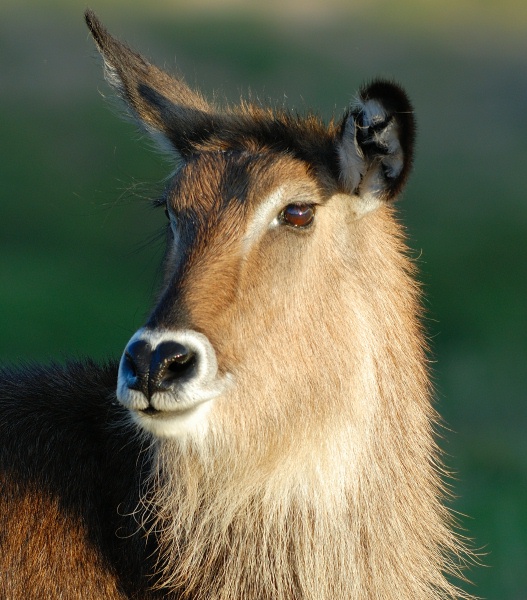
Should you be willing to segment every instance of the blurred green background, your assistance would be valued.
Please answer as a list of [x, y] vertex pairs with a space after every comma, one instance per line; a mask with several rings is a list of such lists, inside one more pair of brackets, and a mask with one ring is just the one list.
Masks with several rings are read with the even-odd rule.
[[[284, 99], [293, 108], [316, 107], [325, 118], [340, 114], [361, 83], [377, 75], [398, 79], [413, 98], [419, 124], [418, 146], [414, 174], [399, 207], [425, 284], [428, 325], [434, 351], [438, 408], [448, 427], [441, 442], [448, 465], [455, 473], [453, 507], [486, 566], [471, 569], [466, 589], [486, 599], [527, 600], [527, 199], [527, 3], [523, 0], [337, 1], [152, 0], [147, 3], [119, 0], [93, 0], [91, 5], [111, 31], [162, 66], [179, 68], [188, 82], [235, 100], [249, 88], [260, 98]], [[146, 315], [156, 284], [163, 243], [159, 235], [165, 216], [151, 210], [147, 199], [159, 193], [171, 168], [133, 128], [115, 115], [99, 62], [83, 21], [84, 1], [4, 0], [0, 9], [0, 360], [7, 361], [61, 359], [71, 355], [116, 356]]]

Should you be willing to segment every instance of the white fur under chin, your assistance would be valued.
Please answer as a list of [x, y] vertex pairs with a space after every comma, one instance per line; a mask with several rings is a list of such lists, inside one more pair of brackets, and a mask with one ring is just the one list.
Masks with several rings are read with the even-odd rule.
[[208, 430], [208, 415], [210, 411], [213, 400], [209, 400], [185, 411], [170, 411], [162, 412], [151, 415], [141, 412], [135, 411], [131, 411], [132, 418], [136, 424], [140, 426], [143, 430], [159, 438], [167, 438], [186, 439], [190, 437], [195, 441], [197, 441], [204, 438]]

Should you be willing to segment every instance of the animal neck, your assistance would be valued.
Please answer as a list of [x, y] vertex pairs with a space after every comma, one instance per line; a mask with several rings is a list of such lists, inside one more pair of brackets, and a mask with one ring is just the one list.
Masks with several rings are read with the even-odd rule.
[[[228, 460], [204, 462], [202, 452], [164, 442], [158, 446], [152, 487], [155, 491], [148, 508], [161, 549], [157, 569], [159, 587], [182, 597], [197, 600], [239, 600], [243, 598], [264, 600], [388, 599], [447, 598], [459, 597], [443, 575], [450, 568], [444, 555], [456, 548], [456, 543], [445, 523], [448, 518], [438, 499], [438, 479], [428, 458], [432, 449], [427, 425], [415, 420], [403, 427], [388, 417], [365, 434], [360, 451], [351, 449], [343, 431], [315, 453], [302, 456], [291, 447], [293, 456], [266, 464], [262, 462]], [[412, 452], [404, 445], [409, 436], [412, 440]], [[348, 455], [348, 464], [338, 457]], [[391, 444], [381, 443], [387, 436]]]
[[[272, 413], [273, 423], [258, 421], [257, 434], [242, 418], [246, 412], [257, 421], [259, 404], [251, 404], [249, 383], [225, 409], [227, 421], [215, 423], [203, 445], [181, 444], [169, 440], [157, 442], [151, 484], [150, 515], [161, 549], [158, 567], [159, 587], [191, 600], [335, 600], [450, 598], [464, 597], [444, 576], [455, 569], [448, 557], [462, 551], [449, 527], [451, 518], [443, 507], [438, 454], [433, 439], [434, 412], [430, 404], [430, 389], [420, 328], [418, 324], [419, 301], [398, 229], [391, 220], [385, 220], [385, 234], [377, 221], [376, 243], [372, 243], [366, 222], [353, 238], [371, 268], [354, 269], [353, 263], [340, 268], [357, 279], [344, 287], [340, 299], [333, 295], [335, 322], [325, 321], [326, 335], [341, 351], [337, 355], [328, 351], [315, 357], [321, 376], [313, 379], [304, 402], [313, 417], [308, 426], [300, 418], [281, 421], [279, 412]], [[266, 382], [250, 380], [254, 390], [265, 390]], [[279, 387], [266, 389], [267, 394], [280, 394]], [[291, 402], [274, 402], [270, 405], [289, 407]]]

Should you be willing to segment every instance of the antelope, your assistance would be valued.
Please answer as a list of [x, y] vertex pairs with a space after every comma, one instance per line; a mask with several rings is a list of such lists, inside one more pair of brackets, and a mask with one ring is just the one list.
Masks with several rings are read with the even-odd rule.
[[112, 37], [91, 10], [85, 19], [104, 61], [105, 75], [133, 117], [173, 158], [175, 169], [158, 204], [168, 217], [163, 281], [154, 307], [143, 327], [132, 336], [119, 361], [97, 364], [91, 360], [3, 369], [0, 390], [0, 597], [5, 598], [253, 600], [436, 599], [468, 597], [450, 580], [460, 570], [464, 552], [445, 504], [440, 458], [433, 434], [438, 419], [432, 404], [419, 286], [394, 206], [411, 169], [415, 134], [413, 110], [405, 92], [393, 82], [377, 80], [363, 87], [343, 117], [326, 124], [314, 114], [301, 115], [246, 102], [221, 108]]

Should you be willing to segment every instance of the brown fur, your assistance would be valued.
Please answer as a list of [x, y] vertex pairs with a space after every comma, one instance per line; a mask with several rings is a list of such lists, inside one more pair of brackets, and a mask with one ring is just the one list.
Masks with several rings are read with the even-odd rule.
[[[459, 596], [442, 575], [449, 570], [449, 558], [460, 549], [448, 526], [449, 516], [440, 503], [441, 485], [436, 470], [438, 456], [432, 437], [433, 412], [430, 406], [422, 334], [415, 318], [419, 315], [418, 292], [409, 275], [412, 270], [391, 211], [386, 208], [355, 223], [350, 230], [332, 231], [337, 244], [326, 246], [306, 241], [297, 258], [278, 259], [275, 249], [254, 248], [237, 281], [237, 299], [224, 313], [196, 323], [215, 341], [221, 363], [227, 369], [236, 364], [236, 389], [220, 399], [211, 416], [211, 435], [200, 445], [160, 442], [152, 483], [155, 502], [148, 509], [156, 518], [165, 557], [160, 562], [162, 586], [183, 592], [184, 597], [216, 599], [253, 598], [362, 598], [446, 598]], [[331, 239], [328, 229], [341, 214], [336, 206], [326, 223], [318, 223], [320, 239]], [[289, 378], [277, 380], [274, 374], [286, 370]], [[218, 290], [211, 284], [208, 298], [215, 298]], [[270, 281], [280, 294], [269, 294]]]
[[[110, 419], [114, 432], [95, 418], [89, 435], [110, 447], [102, 459], [89, 453], [91, 437], [79, 432], [71, 443], [67, 427], [53, 435], [68, 438], [62, 454], [67, 455], [82, 441], [85, 454], [91, 455], [73, 503], [83, 502], [83, 518], [70, 525], [66, 514], [57, 538], [80, 553], [67, 561], [74, 574], [48, 570], [72, 584], [85, 576], [97, 598], [156, 597], [196, 600], [400, 600], [466, 598], [449, 580], [466, 552], [451, 530], [452, 520], [444, 505], [440, 458], [433, 437], [437, 417], [433, 409], [421, 317], [420, 290], [393, 207], [389, 202], [403, 187], [411, 165], [414, 130], [411, 106], [402, 89], [387, 82], [376, 82], [360, 92], [358, 103], [339, 122], [326, 126], [310, 114], [304, 118], [251, 105], [219, 111], [179, 80], [157, 69], [109, 35], [92, 13], [87, 13], [88, 24], [104, 57], [108, 77], [141, 124], [175, 153], [180, 165], [166, 191], [166, 205], [171, 215], [163, 286], [146, 328], [166, 332], [190, 329], [206, 336], [215, 351], [220, 375], [232, 383], [212, 402], [204, 429], [169, 439], [145, 437], [146, 446], [129, 450], [137, 465], [146, 465], [147, 477], [131, 474], [126, 445], [112, 440], [128, 434], [120, 416]], [[62, 508], [33, 489], [19, 505], [22, 512], [44, 501], [52, 523], [36, 527], [27, 555], [14, 559], [39, 568], [41, 558], [57, 563], [59, 550], [47, 538]], [[278, 219], [281, 209], [297, 202], [315, 206], [315, 221], [309, 229], [292, 229]], [[119, 542], [102, 526], [104, 514], [115, 528], [118, 513], [131, 540], [146, 536], [150, 549]], [[109, 486], [100, 508], [91, 511], [93, 499]], [[107, 399], [99, 388], [91, 402], [95, 409]], [[143, 576], [137, 562], [148, 564], [149, 572]], [[86, 375], [78, 371], [76, 379], [86, 387]], [[78, 427], [79, 419], [74, 412], [69, 427]], [[108, 454], [119, 468], [105, 464]], [[275, 213], [260, 213], [268, 205]], [[10, 532], [12, 540], [24, 534]]]
[[[239, 598], [280, 599], [448, 598], [460, 594], [444, 577], [460, 548], [449, 528], [450, 519], [442, 504], [437, 451], [432, 438], [434, 421], [420, 315], [419, 294], [399, 226], [386, 203], [404, 186], [412, 161], [413, 121], [406, 94], [392, 84], [377, 81], [361, 93], [360, 109], [348, 112], [340, 124], [325, 126], [312, 114], [303, 118], [247, 104], [224, 111], [187, 100], [194, 95], [180, 79], [153, 76], [147, 82], [155, 91], [132, 105], [141, 122], [161, 114], [159, 130], [184, 161], [166, 196], [183, 238], [167, 265], [165, 289], [147, 326], [167, 329], [190, 328], [206, 335], [216, 351], [220, 373], [232, 373], [235, 384], [213, 403], [205, 438], [158, 441], [150, 491], [154, 501], [145, 504], [160, 539], [159, 586], [193, 599], [224, 600]], [[315, 225], [309, 232], [263, 227], [246, 240], [260, 203], [280, 188], [284, 204], [307, 201], [318, 206]], [[127, 52], [97, 26], [96, 40], [108, 66], [130, 72], [118, 87], [144, 89], [144, 77], [126, 56]], [[345, 188], [354, 179], [342, 171], [351, 167], [360, 170], [359, 189]], [[388, 176], [392, 157], [403, 161], [397, 176]], [[357, 156], [336, 162], [338, 145]], [[378, 111], [376, 102], [384, 106], [381, 117], [370, 117], [368, 110]], [[166, 109], [164, 98], [177, 105]], [[183, 105], [184, 115], [173, 116]]]
[[1, 547], [3, 551], [0, 561], [0, 595], [7, 600], [35, 600], [41, 598], [53, 598], [123, 600], [127, 597], [120, 588], [115, 572], [107, 563], [96, 545], [89, 542], [89, 534], [85, 524], [79, 516], [68, 514], [60, 504], [60, 499], [49, 494], [42, 487], [35, 489], [18, 486], [15, 490], [1, 486], [3, 494], [2, 498], [3, 510], [10, 508], [9, 519], [2, 519]]

